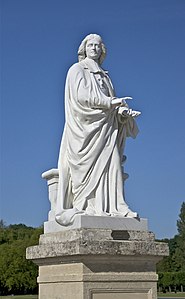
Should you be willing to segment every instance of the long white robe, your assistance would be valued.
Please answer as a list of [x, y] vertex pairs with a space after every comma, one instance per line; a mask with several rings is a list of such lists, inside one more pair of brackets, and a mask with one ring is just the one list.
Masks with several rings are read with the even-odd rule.
[[123, 180], [122, 164], [123, 150], [126, 137], [136, 137], [138, 131], [136, 123], [132, 117], [123, 117], [118, 113], [118, 109], [111, 107], [111, 99], [114, 95], [114, 91], [108, 74], [97, 65], [93, 60], [86, 58], [87, 59], [73, 65], [69, 70], [67, 75], [65, 91], [65, 107], [66, 121], [61, 144], [58, 164], [59, 174], [59, 180], [56, 215], [56, 221], [62, 225], [68, 225], [73, 221], [73, 216], [77, 213], [84, 213], [92, 215], [125, 215], [128, 213], [129, 209], [124, 199]]

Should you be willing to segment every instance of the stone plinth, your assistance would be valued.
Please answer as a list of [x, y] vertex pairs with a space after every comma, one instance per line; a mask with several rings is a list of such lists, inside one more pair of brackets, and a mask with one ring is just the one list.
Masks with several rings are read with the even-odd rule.
[[139, 218], [118, 217], [106, 216], [98, 216], [80, 215], [76, 214], [73, 221], [70, 225], [66, 226], [59, 225], [55, 220], [51, 220], [44, 223], [44, 233], [49, 233], [63, 231], [77, 229], [81, 228], [98, 229], [104, 229], [121, 230], [148, 231], [148, 223], [147, 219]]
[[157, 277], [155, 268], [157, 263], [160, 259], [168, 254], [168, 248], [167, 244], [154, 241], [154, 234], [147, 231], [125, 230], [99, 229], [93, 229], [81, 228], [79, 229], [67, 230], [62, 232], [48, 233], [40, 236], [39, 245], [27, 248], [27, 258], [35, 262], [39, 267], [39, 275], [38, 279], [39, 287], [39, 299], [105, 299], [147, 299], [157, 299], [157, 294], [156, 287]]

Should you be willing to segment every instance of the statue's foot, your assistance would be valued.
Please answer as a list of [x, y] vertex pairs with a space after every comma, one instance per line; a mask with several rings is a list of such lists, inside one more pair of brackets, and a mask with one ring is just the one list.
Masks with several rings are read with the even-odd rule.
[[71, 209], [66, 209], [62, 211], [60, 212], [62, 213], [57, 214], [55, 218], [56, 222], [60, 224], [60, 225], [67, 226], [73, 223], [74, 217], [77, 214], [84, 214], [84, 211], [80, 211], [76, 208], [75, 207]]

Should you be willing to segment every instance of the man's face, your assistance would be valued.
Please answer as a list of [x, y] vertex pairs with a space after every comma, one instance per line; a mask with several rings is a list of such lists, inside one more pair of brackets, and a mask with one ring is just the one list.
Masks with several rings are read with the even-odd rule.
[[86, 44], [86, 56], [91, 59], [96, 60], [98, 60], [102, 52], [101, 48], [101, 44], [100, 40], [96, 38], [91, 38], [93, 39], [88, 40]]

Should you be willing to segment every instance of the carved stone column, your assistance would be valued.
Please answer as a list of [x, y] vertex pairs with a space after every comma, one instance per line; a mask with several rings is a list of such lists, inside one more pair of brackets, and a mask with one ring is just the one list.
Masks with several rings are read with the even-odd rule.
[[42, 178], [47, 180], [48, 190], [48, 195], [51, 206], [51, 210], [49, 212], [48, 217], [48, 221], [55, 221], [55, 212], [57, 196], [58, 188], [59, 175], [58, 171], [59, 170], [54, 168], [47, 171], [42, 174]]

